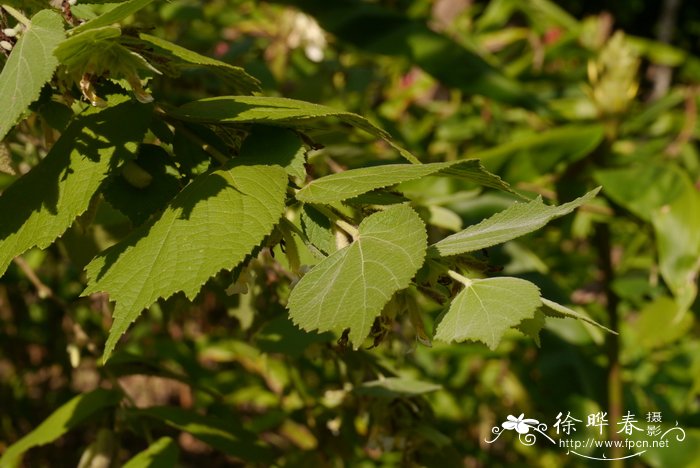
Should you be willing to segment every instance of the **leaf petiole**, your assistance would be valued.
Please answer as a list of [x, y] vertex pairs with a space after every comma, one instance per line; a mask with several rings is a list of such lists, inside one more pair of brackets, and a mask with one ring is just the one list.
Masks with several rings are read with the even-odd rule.
[[4, 4], [0, 6], [18, 21], [24, 25], [25, 27], [29, 28], [32, 22], [19, 11], [7, 5]]
[[466, 287], [471, 287], [473, 280], [470, 279], [452, 270], [448, 270], [447, 274], [452, 278], [457, 281], [461, 283]]

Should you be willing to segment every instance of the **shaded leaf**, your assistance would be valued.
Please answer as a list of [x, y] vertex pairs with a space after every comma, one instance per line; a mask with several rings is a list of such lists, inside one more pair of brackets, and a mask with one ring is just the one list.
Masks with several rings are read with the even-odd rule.
[[126, 102], [104, 110], [93, 109], [76, 118], [51, 149], [48, 155], [34, 168], [18, 180], [0, 195], [0, 211], [3, 215], [0, 231], [0, 274], [4, 273], [12, 258], [35, 246], [46, 248], [71, 225], [75, 218], [87, 209], [90, 201], [110, 170], [124, 160], [132, 158], [148, 126], [152, 107], [134, 102]]
[[372, 135], [383, 139], [399, 151], [401, 155], [411, 162], [418, 163], [417, 159], [407, 151], [393, 143], [388, 133], [372, 124], [367, 120], [359, 115], [344, 111], [340, 111], [326, 106], [286, 98], [259, 96], [223, 96], [194, 101], [170, 110], [169, 114], [173, 117], [187, 121], [202, 123], [219, 124], [233, 124], [252, 123], [303, 128], [307, 125], [323, 118], [337, 118], [343, 122], [363, 130]]
[[121, 21], [147, 6], [149, 4], [153, 2], [153, 0], [131, 0], [122, 3], [94, 19], [86, 22], [70, 30], [72, 34], [78, 34], [91, 29], [95, 29], [105, 27]]
[[306, 176], [305, 164], [306, 152], [301, 140], [295, 132], [285, 128], [262, 126], [254, 126], [250, 133], [244, 140], [238, 157], [242, 159], [249, 159], [251, 163], [274, 165], [278, 165], [285, 168], [286, 172], [291, 176], [304, 180]]
[[446, 342], [459, 342], [467, 340], [481, 341], [492, 349], [496, 348], [506, 330], [517, 325], [526, 319], [532, 319], [540, 303], [539, 289], [534, 284], [522, 279], [510, 277], [501, 277], [497, 278], [474, 279], [457, 295], [437, 325], [434, 339]]
[[182, 431], [188, 432], [200, 440], [228, 455], [235, 456], [248, 462], [259, 462], [271, 459], [272, 452], [257, 441], [257, 436], [243, 428], [239, 423], [229, 418], [225, 420], [212, 416], [201, 415], [184, 409], [173, 407], [153, 407], [133, 412], [136, 415], [145, 415], [159, 420], [170, 426]]
[[551, 206], [545, 205], [540, 197], [528, 203], [515, 203], [508, 208], [479, 223], [443, 239], [432, 246], [441, 256], [457, 255], [478, 250], [508, 241], [539, 229], [553, 219], [564, 216], [591, 199], [599, 192], [598, 188], [573, 201], [557, 206]]
[[153, 443], [145, 450], [141, 452], [126, 462], [122, 468], [169, 468], [176, 466], [179, 452], [177, 445], [174, 440], [168, 437], [162, 437]]
[[85, 295], [102, 291], [109, 293], [111, 300], [115, 301], [114, 320], [105, 348], [104, 359], [108, 358], [119, 338], [144, 309], [160, 298], [166, 298], [181, 290], [188, 298], [193, 299], [205, 281], [223, 269], [230, 270], [237, 266], [272, 230], [283, 212], [287, 177], [282, 168], [275, 166], [229, 166], [200, 176], [174, 198], [159, 219], [146, 223], [121, 242], [96, 257], [86, 268], [89, 280]]
[[0, 466], [15, 466], [20, 460], [21, 455], [31, 448], [53, 442], [81, 423], [90, 416], [107, 407], [114, 406], [120, 402], [122, 395], [118, 392], [99, 389], [89, 393], [85, 393], [75, 397], [60, 407], [31, 432], [6, 449], [0, 460]]
[[37, 99], [43, 86], [51, 79], [59, 63], [53, 53], [54, 49], [64, 38], [63, 21], [59, 14], [49, 10], [42, 10], [31, 19], [31, 23], [14, 47], [0, 74], [0, 134], [1, 142], [29, 105]]
[[134, 163], [138, 165], [150, 179], [145, 185], [139, 187], [128, 181], [123, 174], [112, 179], [103, 191], [103, 196], [112, 206], [127, 216], [135, 226], [142, 224], [153, 214], [165, 208], [168, 203], [180, 190], [180, 182], [176, 176], [167, 172], [167, 168], [170, 164], [170, 157], [162, 148], [154, 145], [142, 145]]
[[[150, 35], [141, 33], [138, 37], [154, 50], [148, 52], [144, 51], [144, 55], [151, 57], [156, 55], [161, 61], [154, 61], [157, 65], [164, 59], [177, 63], [181, 68], [206, 67], [219, 74], [235, 88], [239, 92], [243, 94], [249, 94], [253, 92], [260, 91], [260, 85], [257, 79], [247, 73], [242, 68], [202, 55], [173, 43]], [[162, 69], [163, 73], [167, 73], [167, 69]]]
[[478, 160], [466, 160], [423, 164], [392, 164], [355, 169], [329, 175], [310, 182], [297, 193], [296, 198], [304, 203], [332, 203], [345, 200], [373, 190], [424, 177], [437, 174], [454, 175], [487, 186], [503, 190], [511, 190], [499, 177], [485, 170]]
[[288, 303], [291, 318], [296, 325], [305, 330], [333, 331], [340, 332], [350, 327], [348, 337], [357, 349], [369, 332], [375, 319], [395, 292], [407, 287], [410, 281], [423, 262], [426, 245], [426, 234], [425, 227], [418, 215], [407, 205], [398, 205], [365, 218], [359, 226], [359, 235], [353, 243], [327, 257], [305, 275], [291, 292]]

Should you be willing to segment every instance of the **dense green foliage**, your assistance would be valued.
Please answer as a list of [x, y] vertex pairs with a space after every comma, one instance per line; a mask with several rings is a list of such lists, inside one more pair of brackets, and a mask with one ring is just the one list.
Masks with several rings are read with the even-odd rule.
[[[634, 463], [656, 466], [692, 466], [700, 457], [700, 344], [695, 321], [700, 263], [700, 155], [696, 150], [699, 64], [689, 53], [660, 42], [612, 31], [608, 15], [576, 19], [549, 1], [284, 1], [263, 3], [240, 0], [69, 3], [35, 1], [2, 3], [2, 39], [7, 53], [0, 60], [0, 465], [165, 466], [197, 464], [271, 466], [434, 466], [586, 463], [554, 447], [483, 443], [508, 415], [525, 413], [551, 423], [558, 412], [584, 414], [605, 410], [613, 422], [626, 412], [664, 412], [664, 428], [680, 423], [688, 437], [680, 449], [644, 452]], [[588, 449], [589, 456], [623, 457], [626, 452]], [[662, 70], [675, 73], [675, 82], [656, 84]]]

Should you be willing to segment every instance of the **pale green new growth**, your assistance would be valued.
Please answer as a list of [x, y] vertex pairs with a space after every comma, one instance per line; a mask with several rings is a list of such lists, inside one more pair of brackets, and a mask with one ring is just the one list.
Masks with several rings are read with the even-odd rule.
[[114, 8], [96, 18], [76, 27], [71, 30], [71, 34], [76, 34], [81, 33], [90, 29], [94, 29], [112, 25], [112, 24], [117, 23], [130, 16], [154, 1], [152, 0], [131, 0], [120, 4]]
[[345, 200], [370, 191], [427, 176], [442, 173], [464, 178], [487, 186], [504, 190], [509, 190], [508, 185], [498, 177], [485, 170], [478, 160], [465, 160], [415, 165], [407, 164], [393, 164], [355, 169], [323, 177], [315, 180], [304, 187], [297, 193], [296, 198], [304, 203], [331, 203]]
[[475, 251], [511, 240], [539, 229], [553, 219], [564, 216], [591, 199], [599, 192], [598, 188], [577, 199], [559, 206], [551, 206], [545, 205], [540, 197], [528, 203], [516, 203], [504, 210], [481, 222], [443, 239], [432, 246], [442, 256], [456, 255]]
[[405, 288], [423, 263], [426, 247], [426, 233], [424, 224], [416, 213], [408, 205], [398, 205], [365, 218], [359, 227], [359, 236], [352, 244], [334, 253], [323, 260], [303, 277], [290, 294], [288, 305], [293, 322], [304, 330], [332, 331], [341, 332], [349, 327], [349, 338], [355, 348], [359, 347], [369, 332], [375, 319], [395, 292]]
[[492, 349], [496, 348], [506, 330], [517, 325], [526, 319], [532, 319], [537, 308], [541, 306], [539, 289], [532, 283], [522, 279], [510, 277], [475, 279], [457, 295], [437, 326], [434, 339], [446, 342], [458, 342], [468, 340], [481, 341]]
[[170, 116], [184, 120], [201, 123], [222, 124], [256, 123], [263, 124], [296, 127], [303, 127], [322, 118], [336, 118], [345, 123], [363, 130], [372, 135], [383, 139], [399, 151], [402, 156], [411, 162], [416, 163], [420, 162], [406, 150], [393, 143], [389, 134], [359, 115], [308, 102], [284, 98], [260, 96], [223, 96], [221, 97], [209, 98], [191, 102], [169, 111]]
[[122, 394], [118, 392], [99, 389], [89, 393], [84, 393], [75, 397], [57, 409], [37, 427], [18, 441], [6, 449], [0, 460], [0, 467], [17, 466], [23, 453], [32, 448], [53, 442], [78, 425], [88, 417], [106, 407], [117, 405], [122, 398]]
[[43, 86], [51, 79], [59, 62], [53, 54], [54, 49], [64, 38], [63, 22], [59, 14], [49, 10], [44, 10], [36, 14], [32, 19], [30, 25], [13, 49], [0, 75], [0, 141], [2, 141], [9, 131], [31, 103], [37, 99]]
[[[74, 220], [87, 209], [90, 201], [111, 169], [123, 160], [133, 157], [150, 121], [152, 107], [132, 102], [128, 102], [100, 111], [94, 109], [82, 116], [75, 119], [40, 163], [28, 173], [19, 179], [0, 195], [0, 211], [2, 218], [0, 225], [0, 276], [14, 257], [35, 246], [46, 248], [69, 227]], [[103, 122], [119, 122], [107, 126]]]
[[205, 281], [223, 269], [232, 270], [268, 235], [283, 213], [287, 175], [279, 166], [229, 166], [225, 168], [200, 176], [175, 197], [159, 219], [145, 224], [120, 243], [102, 253], [87, 266], [89, 284], [84, 294], [105, 291], [115, 303], [114, 320], [104, 351], [104, 360], [108, 358], [119, 338], [144, 309], [160, 298], [166, 298], [181, 290], [193, 300]]

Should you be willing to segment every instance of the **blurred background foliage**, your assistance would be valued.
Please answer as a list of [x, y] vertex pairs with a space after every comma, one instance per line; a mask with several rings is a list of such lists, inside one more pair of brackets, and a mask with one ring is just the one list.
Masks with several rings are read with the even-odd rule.
[[[121, 387], [130, 397], [130, 406], [91, 418], [56, 443], [34, 449], [25, 456], [25, 466], [77, 466], [85, 447], [96, 443], [115, 465], [167, 434], [178, 442], [181, 465], [374, 466], [587, 466], [585, 461], [546, 445], [525, 446], [505, 437], [490, 446], [491, 428], [519, 413], [552, 425], [558, 412], [581, 416], [606, 410], [612, 423], [625, 413], [663, 412], [665, 425], [685, 427], [687, 438], [672, 449], [648, 451], [627, 466], [700, 466], [700, 340], [696, 294], [700, 251], [700, 165], [697, 112], [700, 77], [700, 5], [683, 0], [646, 1], [450, 0], [304, 1], [174, 0], [155, 3], [131, 20], [133, 27], [150, 26], [154, 35], [244, 68], [262, 81], [263, 93], [313, 101], [364, 115], [388, 131], [424, 162], [475, 157], [522, 192], [562, 203], [600, 184], [604, 189], [593, 205], [540, 231], [483, 253], [493, 270], [533, 280], [547, 297], [585, 312], [621, 334], [607, 336], [576, 321], [549, 319], [537, 341], [514, 332], [493, 352], [481, 344], [431, 345], [418, 323], [430, 330], [441, 306], [420, 295], [402, 297], [412, 311], [377, 333], [377, 347], [352, 352], [330, 335], [304, 334], [287, 321], [284, 253], [260, 256], [250, 269], [248, 293], [230, 295], [231, 277], [222, 274], [210, 281], [193, 305], [179, 295], [155, 305], [135, 325], [107, 366], [96, 365], [110, 322], [111, 306], [105, 296], [78, 297], [85, 285], [81, 269], [94, 252], [111, 244], [128, 230], [128, 220], [103, 202], [89, 230], [77, 222], [54, 247], [19, 257], [0, 283], [0, 453], [75, 394], [106, 386]], [[429, 221], [436, 238], [481, 220], [511, 204], [511, 197], [490, 191], [482, 193], [457, 180], [432, 178], [402, 186]], [[319, 144], [308, 160], [317, 175], [395, 158], [386, 145], [329, 127], [312, 135]], [[204, 72], [186, 71], [178, 81], [151, 78], [151, 92], [175, 103], [232, 92], [226, 83]], [[0, 190], [43, 156], [34, 121], [25, 121], [0, 150], [11, 154], [9, 171], [0, 174]], [[202, 413], [201, 426], [179, 424], [176, 411], [143, 424], [150, 407], [165, 404]], [[80, 2], [72, 10], [82, 19], [110, 5], [86, 6]], [[267, 448], [259, 450], [250, 434]]]

